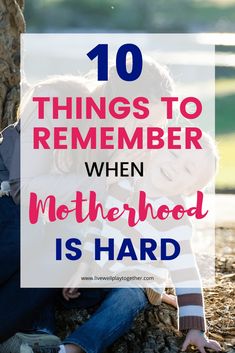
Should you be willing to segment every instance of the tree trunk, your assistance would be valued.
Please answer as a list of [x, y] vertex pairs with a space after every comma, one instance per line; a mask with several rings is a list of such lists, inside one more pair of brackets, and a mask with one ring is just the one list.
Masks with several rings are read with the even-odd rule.
[[20, 91], [19, 87], [20, 81], [20, 34], [25, 31], [25, 23], [22, 11], [23, 7], [23, 0], [0, 0], [0, 131], [9, 124], [14, 122], [16, 118], [16, 114], [20, 98]]

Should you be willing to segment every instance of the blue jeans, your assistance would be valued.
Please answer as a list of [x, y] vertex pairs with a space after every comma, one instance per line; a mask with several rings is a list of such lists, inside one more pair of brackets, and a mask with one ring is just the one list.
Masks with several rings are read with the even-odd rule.
[[18, 331], [26, 331], [34, 329], [53, 330], [53, 304], [57, 291], [56, 289], [32, 288], [20, 288], [20, 207], [15, 205], [11, 197], [3, 196], [0, 200], [0, 286], [0, 342], [7, 339]]
[[100, 353], [102, 352], [117, 339], [125, 333], [131, 326], [137, 314], [148, 305], [148, 301], [142, 289], [136, 288], [116, 288], [110, 290], [96, 312], [91, 317], [91, 318], [77, 329], [68, 337], [64, 340], [64, 344], [74, 344], [79, 346], [87, 353]]
[[[57, 293], [57, 289], [20, 288], [19, 254], [20, 238], [20, 213], [19, 206], [16, 206], [10, 197], [0, 198], [0, 247], [1, 251], [0, 262], [0, 342], [5, 340], [18, 331], [39, 330], [48, 332], [53, 330], [53, 305]], [[138, 312], [147, 305], [147, 300], [144, 293], [141, 289], [130, 289], [81, 289], [81, 295], [77, 300], [69, 301], [67, 307], [85, 308], [100, 304], [99, 308], [86, 323], [81, 326], [76, 330], [65, 341], [65, 343], [73, 343], [78, 345], [88, 353], [98, 353], [102, 351], [128, 330]]]

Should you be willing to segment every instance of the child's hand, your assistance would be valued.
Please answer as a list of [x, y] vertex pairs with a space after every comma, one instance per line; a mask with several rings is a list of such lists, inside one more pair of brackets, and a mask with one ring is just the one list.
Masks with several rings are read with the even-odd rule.
[[79, 289], [75, 288], [64, 288], [62, 292], [64, 299], [68, 301], [71, 299], [75, 299], [79, 297], [80, 294]]
[[196, 346], [201, 353], [206, 353], [205, 349], [203, 348], [206, 347], [214, 350], [217, 352], [222, 350], [220, 349], [222, 349], [220, 345], [217, 341], [208, 339], [208, 338], [205, 334], [198, 330], [197, 330], [192, 329], [188, 331], [187, 335], [182, 347], [182, 351], [185, 351], [189, 345], [191, 345]]

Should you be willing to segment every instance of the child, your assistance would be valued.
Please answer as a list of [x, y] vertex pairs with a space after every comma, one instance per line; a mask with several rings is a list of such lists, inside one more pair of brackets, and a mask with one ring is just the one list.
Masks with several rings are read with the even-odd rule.
[[[215, 174], [217, 157], [215, 147], [208, 135], [204, 134], [201, 139], [202, 150], [185, 150], [171, 151], [166, 149], [160, 153], [151, 153], [145, 167], [146, 172], [144, 180], [135, 180], [133, 185], [130, 180], [125, 178], [109, 186], [107, 201], [109, 207], [125, 202], [130, 203], [131, 199], [135, 198], [135, 193], [141, 190], [145, 190], [147, 194], [149, 202], [154, 206], [159, 200], [163, 196], [168, 198], [175, 203], [179, 199], [178, 195], [190, 195], [207, 185]], [[184, 219], [175, 221], [170, 224], [174, 230], [174, 234], [177, 238], [177, 231], [181, 232], [184, 228], [184, 245], [191, 256], [188, 264], [183, 263], [177, 270], [185, 273], [183, 280], [185, 280], [185, 286], [177, 289], [177, 284], [183, 281], [173, 269], [168, 268], [173, 282], [176, 289], [177, 301], [175, 296], [164, 293], [163, 290], [165, 281], [159, 282], [159, 288], [146, 288], [145, 292], [148, 299], [151, 304], [159, 304], [160, 300], [176, 307], [178, 301], [179, 313], [179, 329], [188, 331], [187, 335], [182, 348], [185, 350], [190, 343], [197, 346], [201, 353], [205, 353], [204, 346], [219, 351], [221, 348], [216, 341], [209, 340], [205, 334], [206, 329], [203, 298], [200, 278], [190, 244], [191, 226], [188, 219]], [[91, 240], [101, 232], [104, 238], [108, 234], [116, 235], [120, 232], [126, 236], [133, 233], [126, 222], [125, 226], [122, 219], [122, 225], [113, 224], [107, 228], [107, 222], [93, 224], [93, 231], [88, 236]], [[65, 346], [62, 346], [61, 352], [83, 352], [75, 342], [68, 337], [65, 342]], [[131, 268], [120, 266], [120, 271], [116, 269], [115, 275], [127, 274], [129, 270], [133, 270], [139, 266], [130, 264]], [[73, 288], [66, 290], [65, 297], [68, 300], [74, 296], [79, 296], [79, 289]], [[102, 265], [102, 270], [106, 270], [112, 272], [110, 261]], [[153, 225], [154, 222], [156, 227], [156, 219], [149, 225], [149, 221], [145, 221], [145, 229]], [[187, 280], [194, 283], [194, 288], [186, 288]], [[149, 273], [156, 274], [156, 269], [153, 264]], [[135, 235], [138, 239], [138, 225], [135, 228]], [[77, 336], [79, 341], [80, 330], [78, 331]], [[136, 293], [139, 293], [139, 288], [135, 288]], [[113, 227], [112, 234], [109, 230]], [[94, 231], [96, 227], [96, 234]], [[188, 278], [187, 273], [190, 274]]]

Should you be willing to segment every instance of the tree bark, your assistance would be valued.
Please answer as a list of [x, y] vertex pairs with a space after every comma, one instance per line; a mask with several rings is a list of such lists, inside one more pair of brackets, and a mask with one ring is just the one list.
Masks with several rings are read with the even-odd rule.
[[25, 31], [25, 23], [22, 11], [23, 9], [23, 0], [1, 0], [0, 3], [0, 131], [9, 124], [14, 122], [16, 118], [17, 109], [19, 105], [20, 97], [20, 34]]

